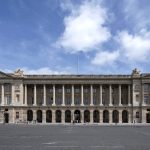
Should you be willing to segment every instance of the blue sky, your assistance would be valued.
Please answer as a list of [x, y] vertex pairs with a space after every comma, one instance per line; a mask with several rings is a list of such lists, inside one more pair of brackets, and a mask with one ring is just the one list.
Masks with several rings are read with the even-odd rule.
[[148, 0], [102, 0], [25, 0], [0, 0], [0, 70], [7, 72], [11, 72], [19, 68], [23, 69], [25, 73], [38, 74], [77, 74], [77, 60], [79, 60], [78, 74], [130, 74], [134, 68], [138, 68], [143, 72], [150, 72], [149, 68], [150, 64], [150, 1]]

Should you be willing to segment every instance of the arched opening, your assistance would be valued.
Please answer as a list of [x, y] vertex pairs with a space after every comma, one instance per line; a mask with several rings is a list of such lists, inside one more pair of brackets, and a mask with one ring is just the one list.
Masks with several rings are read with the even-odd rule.
[[52, 111], [51, 110], [47, 110], [46, 113], [46, 121], [47, 123], [51, 123], [52, 121]]
[[122, 123], [128, 123], [128, 111], [127, 110], [123, 110], [122, 113]]
[[94, 123], [99, 123], [99, 111], [98, 110], [94, 110], [93, 115], [93, 119]]
[[33, 111], [32, 110], [28, 110], [27, 113], [27, 121], [33, 121]]
[[109, 123], [109, 114], [108, 110], [104, 110], [103, 113], [103, 122], [105, 123]]
[[150, 113], [147, 113], [146, 115], [146, 119], [147, 123], [150, 123]]
[[9, 114], [8, 113], [4, 113], [4, 123], [9, 123]]
[[66, 110], [65, 113], [65, 122], [70, 123], [71, 123], [71, 111], [70, 110]]
[[84, 120], [85, 124], [86, 122], [90, 122], [90, 111], [89, 110], [85, 110], [84, 113]]
[[81, 114], [79, 110], [75, 110], [74, 115], [74, 122], [79, 123], [81, 122]]
[[118, 123], [119, 121], [119, 112], [116, 110], [114, 110], [112, 114], [113, 123]]
[[37, 121], [38, 123], [42, 123], [42, 110], [37, 110]]
[[56, 110], [56, 123], [61, 123], [61, 111], [60, 110]]

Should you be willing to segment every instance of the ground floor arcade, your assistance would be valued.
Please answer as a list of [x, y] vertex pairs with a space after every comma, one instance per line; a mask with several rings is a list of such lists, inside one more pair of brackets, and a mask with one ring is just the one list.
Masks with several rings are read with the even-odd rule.
[[28, 123], [75, 123], [150, 123], [150, 112], [147, 111], [147, 109], [139, 110], [141, 109], [135, 108], [133, 109], [132, 107], [128, 108], [108, 108], [80, 108], [81, 107], [73, 108], [58, 108], [60, 107], [54, 108], [45, 108], [39, 107], [35, 108], [33, 107], [30, 107], [26, 108], [5, 108], [4, 111], [1, 111], [0, 116], [0, 122], [3, 123], [3, 122], [8, 123], [17, 123], [21, 122]]

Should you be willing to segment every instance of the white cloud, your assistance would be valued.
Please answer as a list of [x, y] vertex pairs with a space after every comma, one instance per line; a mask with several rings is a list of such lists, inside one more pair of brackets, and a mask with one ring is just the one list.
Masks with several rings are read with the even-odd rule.
[[92, 64], [97, 65], [103, 66], [104, 65], [113, 65], [115, 61], [119, 58], [119, 51], [107, 52], [109, 51], [104, 51], [97, 53], [95, 57], [92, 61]]
[[75, 53], [79, 51], [83, 51], [88, 52], [86, 51], [91, 51], [96, 48], [101, 46], [102, 43], [107, 41], [110, 37], [111, 35], [108, 28], [105, 25], [105, 24], [107, 20], [107, 14], [106, 9], [101, 6], [98, 2], [93, 0], [94, 1], [85, 1], [79, 6], [71, 6], [69, 11], [71, 11], [69, 16], [66, 16], [64, 19], [65, 30], [61, 37], [58, 39], [57, 44], [58, 46], [62, 47], [67, 51], [71, 53]]
[[142, 28], [147, 28], [150, 24], [149, 13], [150, 15], [149, 3], [148, 1], [144, 1], [146, 2], [139, 0], [124, 0], [124, 4], [123, 2], [125, 17], [126, 21], [130, 22], [128, 23], [133, 23], [134, 25], [134, 30], [138, 30]]
[[130, 62], [135, 62], [133, 61], [140, 62], [147, 61], [147, 57], [149, 57], [150, 53], [150, 32], [144, 31], [143, 31], [138, 34], [130, 34], [126, 31], [123, 31], [119, 33], [118, 38], [119, 40], [118, 41], [120, 45], [120, 50], [122, 54], [122, 58], [123, 57], [127, 58]]

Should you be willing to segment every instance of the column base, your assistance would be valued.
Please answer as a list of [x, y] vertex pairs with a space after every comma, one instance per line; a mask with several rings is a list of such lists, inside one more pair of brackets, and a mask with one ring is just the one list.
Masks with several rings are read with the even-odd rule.
[[76, 106], [73, 104], [71, 104], [71, 106]]
[[52, 106], [56, 106], [56, 104], [52, 104]]
[[95, 106], [92, 104], [90, 104], [90, 106]]
[[65, 104], [60, 105], [63, 106], [65, 106]]

